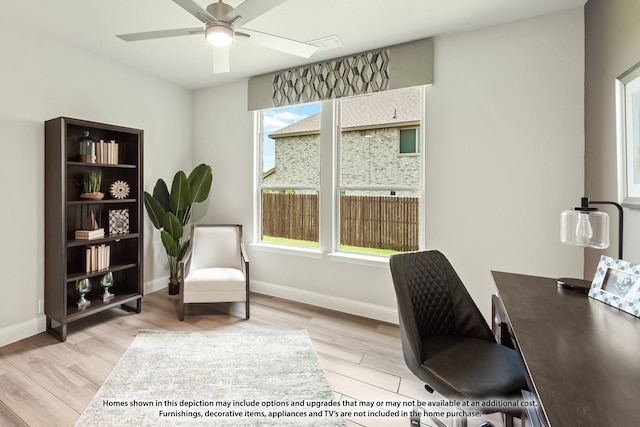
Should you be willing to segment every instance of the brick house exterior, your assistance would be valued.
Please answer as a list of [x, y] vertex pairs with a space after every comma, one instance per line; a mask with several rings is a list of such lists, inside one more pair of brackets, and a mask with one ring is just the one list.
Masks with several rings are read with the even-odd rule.
[[[413, 153], [400, 153], [400, 132], [405, 129], [419, 129], [421, 118], [421, 102], [419, 89], [405, 89], [349, 98], [342, 102], [342, 129], [340, 146], [341, 178], [341, 185], [394, 185], [419, 186], [420, 172], [420, 161], [419, 148]], [[320, 112], [272, 133], [268, 137], [275, 140], [275, 167], [263, 174], [263, 184], [267, 186], [308, 185], [320, 185]]]

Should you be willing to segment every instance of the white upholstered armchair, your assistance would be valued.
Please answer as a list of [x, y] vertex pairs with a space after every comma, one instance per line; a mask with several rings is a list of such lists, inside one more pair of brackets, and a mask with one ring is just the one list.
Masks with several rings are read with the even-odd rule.
[[208, 303], [245, 301], [245, 318], [248, 319], [250, 315], [249, 278], [249, 262], [244, 249], [241, 225], [213, 225], [193, 224], [191, 231], [191, 240], [190, 247], [180, 264], [180, 291], [178, 311], [179, 320], [184, 320], [184, 305], [191, 303]]

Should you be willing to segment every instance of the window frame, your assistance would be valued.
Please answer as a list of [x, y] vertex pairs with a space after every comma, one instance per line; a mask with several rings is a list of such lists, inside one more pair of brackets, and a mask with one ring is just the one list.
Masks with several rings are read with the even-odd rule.
[[[263, 217], [262, 194], [264, 190], [281, 191], [291, 190], [300, 191], [311, 191], [316, 193], [318, 198], [318, 204], [320, 204], [321, 191], [321, 185], [303, 185], [297, 184], [285, 185], [279, 184], [269, 185], [265, 185], [263, 181], [264, 175], [263, 167], [264, 163], [264, 115], [268, 110], [259, 110], [254, 112], [254, 134], [256, 139], [254, 145], [255, 172], [254, 187], [255, 192], [254, 197], [254, 227], [255, 233], [253, 245], [258, 245], [263, 248], [270, 248], [280, 252], [306, 254], [315, 258], [320, 251], [321, 243], [321, 233], [322, 219], [320, 215], [320, 206], [318, 209], [318, 225], [319, 229], [317, 246], [310, 246], [271, 242], [263, 240]], [[322, 105], [320, 105], [319, 113], [322, 119]], [[276, 107], [272, 110], [282, 109], [282, 107]]]
[[[388, 267], [388, 255], [375, 255], [341, 250], [340, 233], [340, 195], [342, 191], [380, 191], [399, 192], [404, 191], [415, 192], [419, 200], [418, 244], [420, 249], [425, 247], [425, 195], [424, 184], [426, 171], [425, 154], [425, 136], [424, 127], [426, 114], [425, 95], [425, 86], [417, 86], [420, 90], [421, 115], [419, 125], [399, 129], [417, 129], [418, 153], [402, 153], [401, 156], [420, 156], [419, 186], [391, 185], [340, 185], [341, 109], [341, 98], [320, 102], [321, 123], [320, 128], [320, 186], [314, 186], [264, 186], [262, 179], [263, 155], [263, 123], [265, 110], [254, 111], [254, 134], [256, 139], [254, 146], [255, 171], [254, 188], [254, 242], [250, 245], [259, 250], [285, 254], [311, 257], [320, 259], [327, 255], [332, 261], [336, 261], [384, 267]], [[280, 190], [289, 189], [310, 190], [317, 191], [318, 197], [319, 238], [318, 247], [308, 247], [268, 242], [262, 241], [262, 191], [266, 189]]]
[[[340, 224], [340, 199], [342, 192], [351, 191], [388, 191], [391, 195], [400, 192], [414, 192], [418, 194], [419, 203], [418, 212], [419, 219], [418, 224], [418, 248], [424, 248], [424, 222], [425, 218], [424, 199], [425, 158], [422, 150], [415, 154], [407, 153], [406, 156], [420, 156], [420, 175], [418, 179], [419, 186], [395, 185], [342, 185], [340, 181], [341, 171], [340, 157], [342, 140], [341, 113], [342, 99], [337, 99], [335, 114], [336, 118], [335, 125], [335, 151], [334, 156], [335, 167], [333, 172], [335, 181], [334, 190], [334, 214], [332, 244], [333, 251], [331, 254], [333, 258], [342, 257], [348, 262], [353, 258], [359, 258], [370, 262], [379, 259], [388, 260], [389, 255], [376, 255], [342, 250]], [[424, 132], [419, 130], [424, 129], [425, 117], [425, 86], [417, 86], [420, 90], [419, 102], [421, 106], [420, 122], [417, 126], [405, 127], [398, 129], [417, 128], [417, 143], [420, 147], [424, 146]], [[398, 139], [398, 150], [399, 148], [399, 137]]]
[[[409, 127], [399, 128], [398, 131], [399, 136], [398, 139], [398, 152], [399, 156], [415, 156], [420, 154], [421, 150], [421, 134], [424, 132], [420, 132], [421, 128], [421, 125], [417, 127], [411, 126], [413, 127]], [[402, 131], [415, 130], [414, 151], [410, 152], [402, 152]]]

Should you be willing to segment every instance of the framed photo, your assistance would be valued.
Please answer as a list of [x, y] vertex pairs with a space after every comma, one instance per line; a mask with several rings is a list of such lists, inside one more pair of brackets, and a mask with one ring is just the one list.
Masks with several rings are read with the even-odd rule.
[[589, 291], [589, 297], [593, 298], [640, 318], [640, 265], [605, 256], [601, 257], [593, 282]]
[[620, 191], [620, 196], [623, 206], [640, 209], [640, 62], [616, 79], [616, 120], [617, 136], [619, 148], [618, 171]]
[[109, 235], [125, 234], [129, 233], [129, 209], [119, 209], [117, 210], [109, 210]]

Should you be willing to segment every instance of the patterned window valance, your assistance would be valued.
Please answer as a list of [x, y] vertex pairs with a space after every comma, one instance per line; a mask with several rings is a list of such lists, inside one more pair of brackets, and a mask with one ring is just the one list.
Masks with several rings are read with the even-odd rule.
[[433, 39], [427, 39], [354, 55], [298, 68], [252, 77], [249, 81], [249, 110], [256, 110], [370, 93], [419, 85], [429, 84], [433, 83]]
[[387, 90], [389, 81], [388, 67], [389, 63], [389, 52], [385, 49], [300, 68], [280, 72], [273, 74], [273, 103], [274, 107], [332, 99]]

